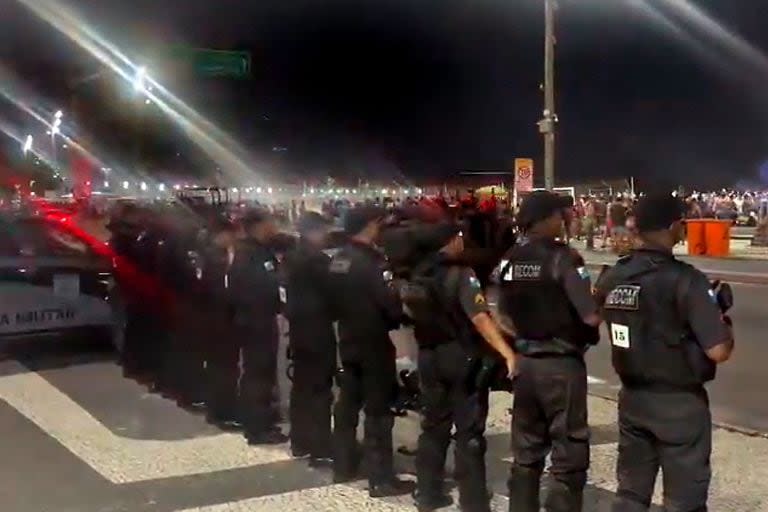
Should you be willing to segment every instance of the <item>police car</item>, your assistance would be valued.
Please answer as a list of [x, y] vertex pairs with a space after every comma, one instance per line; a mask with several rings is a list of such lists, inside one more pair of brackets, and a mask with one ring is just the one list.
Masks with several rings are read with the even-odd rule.
[[112, 282], [111, 262], [106, 245], [90, 241], [87, 234], [81, 232], [65, 217], [0, 215], [0, 346], [14, 339], [63, 334], [96, 334], [110, 340], [122, 336], [119, 325], [115, 322], [110, 297]]

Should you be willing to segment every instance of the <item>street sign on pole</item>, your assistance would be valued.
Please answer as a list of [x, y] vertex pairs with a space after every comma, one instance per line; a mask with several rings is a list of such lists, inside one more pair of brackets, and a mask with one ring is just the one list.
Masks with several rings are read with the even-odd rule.
[[251, 69], [251, 56], [249, 51], [231, 51], [175, 46], [170, 49], [170, 54], [173, 59], [184, 61], [189, 64], [196, 74], [208, 77], [218, 77], [241, 78], [249, 76]]
[[530, 192], [533, 188], [533, 177], [534, 163], [532, 159], [524, 158], [518, 158], [514, 160], [515, 174], [515, 192]]

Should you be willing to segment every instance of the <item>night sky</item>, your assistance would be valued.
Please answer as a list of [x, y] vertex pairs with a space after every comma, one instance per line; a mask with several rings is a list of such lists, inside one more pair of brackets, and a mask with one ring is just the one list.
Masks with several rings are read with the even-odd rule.
[[[180, 93], [251, 148], [285, 145], [284, 166], [299, 174], [366, 172], [381, 177], [443, 177], [464, 169], [489, 170], [509, 169], [514, 157], [534, 157], [541, 170], [542, 144], [535, 124], [541, 116], [543, 63], [543, 0], [282, 0], [278, 1], [192, 0], [80, 0], [73, 3], [94, 27], [134, 58], [157, 43], [252, 51], [254, 71], [250, 80], [184, 84]], [[768, 34], [764, 29], [768, 6], [764, 0], [626, 0], [561, 0], [558, 12], [558, 113], [560, 117], [557, 180], [560, 185], [597, 178], [634, 177], [641, 182], [668, 180], [701, 186], [756, 182], [760, 165], [768, 158], [768, 57]], [[0, 0], [0, 63], [18, 75], [51, 106], [66, 99], [65, 79], [95, 65], [76, 47], [13, 0]], [[731, 35], [691, 14], [690, 5], [700, 7]], [[23, 124], [23, 117], [0, 102], [0, 116]], [[201, 102], [200, 90], [220, 92], [221, 100]]]

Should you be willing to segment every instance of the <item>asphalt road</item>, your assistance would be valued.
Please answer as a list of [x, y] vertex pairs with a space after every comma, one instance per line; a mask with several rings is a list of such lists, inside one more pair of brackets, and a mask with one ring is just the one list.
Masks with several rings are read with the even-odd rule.
[[[733, 284], [736, 305], [731, 313], [735, 328], [736, 342], [736, 349], [731, 360], [719, 367], [716, 380], [708, 385], [715, 420], [724, 424], [768, 434], [768, 401], [765, 397], [765, 379], [768, 375], [768, 340], [765, 335], [768, 324], [768, 315], [765, 310], [768, 305], [768, 287], [759, 285], [743, 285]], [[590, 375], [606, 382], [606, 386], [593, 386], [593, 392], [607, 396], [614, 396], [618, 382], [611, 365], [610, 354], [610, 342], [604, 329], [601, 344], [591, 350], [588, 355], [588, 366]]]

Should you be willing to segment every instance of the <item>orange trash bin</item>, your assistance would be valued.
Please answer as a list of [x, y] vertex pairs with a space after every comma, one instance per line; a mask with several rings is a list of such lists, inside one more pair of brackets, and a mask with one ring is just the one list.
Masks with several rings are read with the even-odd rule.
[[699, 256], [707, 254], [707, 249], [705, 235], [705, 228], [706, 220], [698, 219], [691, 219], [686, 221], [686, 227], [687, 251], [689, 256]]
[[705, 221], [704, 230], [704, 234], [706, 250], [706, 255], [712, 257], [727, 257], [730, 253], [730, 234], [732, 223], [731, 221], [710, 219]]

